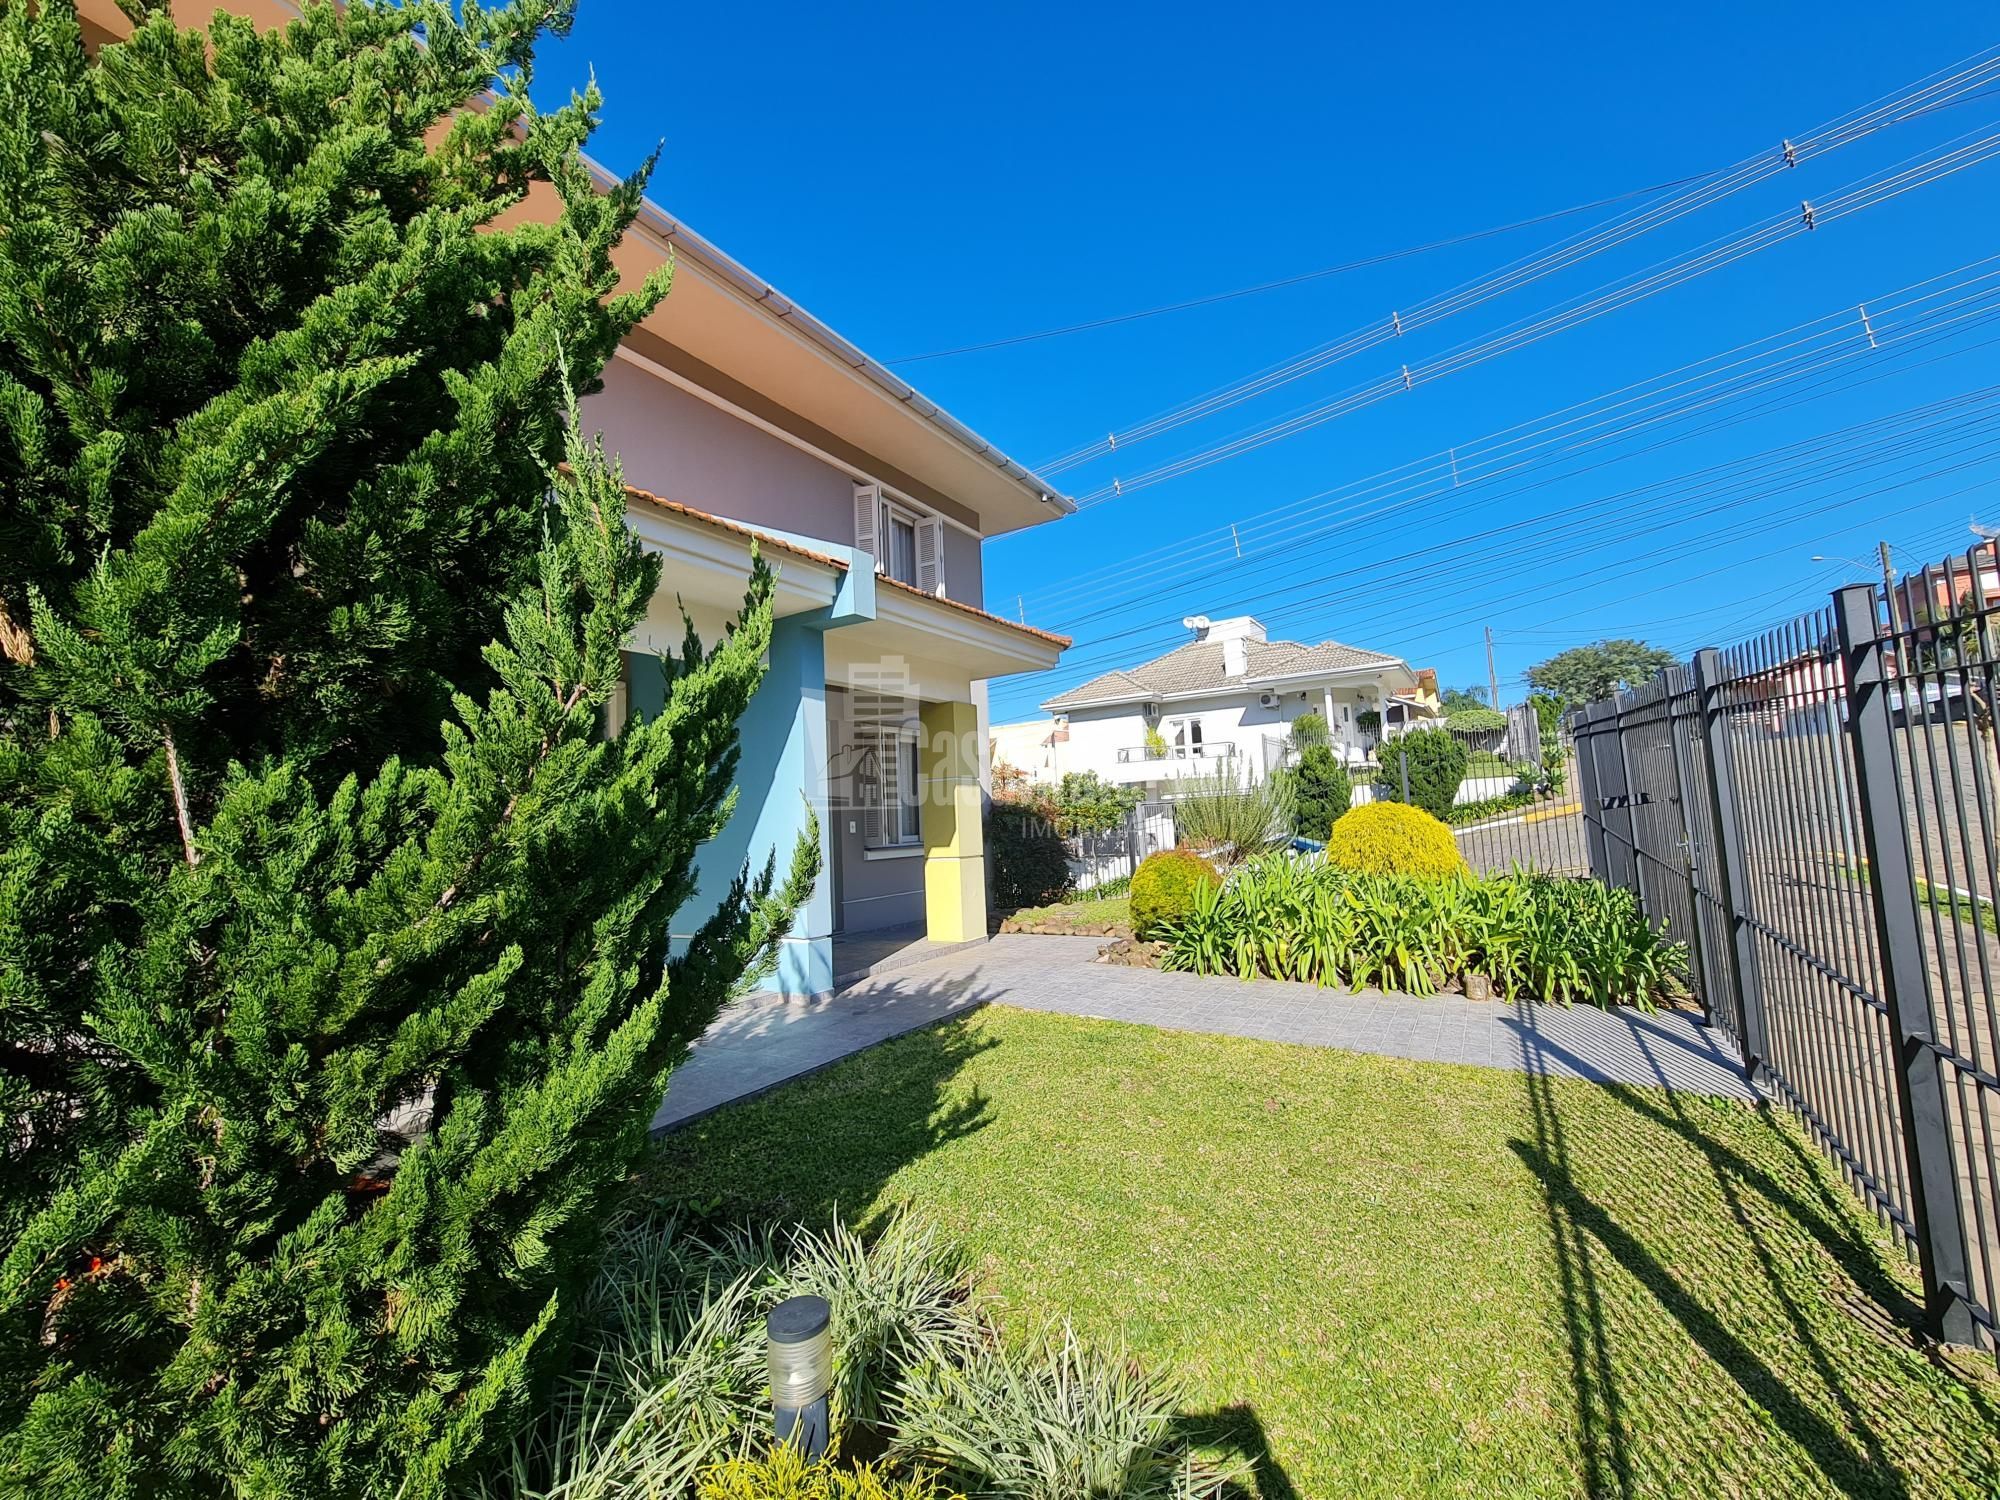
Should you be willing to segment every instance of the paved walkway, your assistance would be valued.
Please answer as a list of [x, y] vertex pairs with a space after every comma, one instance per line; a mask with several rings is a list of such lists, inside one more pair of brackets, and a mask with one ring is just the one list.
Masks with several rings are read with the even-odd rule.
[[992, 1001], [1029, 1009], [1433, 1061], [1464, 1063], [1604, 1082], [1660, 1086], [1745, 1100], [1755, 1097], [1728, 1038], [1689, 1015], [1469, 1001], [1452, 995], [1424, 999], [1366, 991], [1357, 995], [1303, 984], [1170, 974], [1092, 962], [1105, 940], [1016, 934], [872, 976], [818, 1003], [755, 998], [731, 1008], [699, 1042], [690, 1061], [677, 1071], [653, 1127], [663, 1129], [816, 1070], [895, 1035]]

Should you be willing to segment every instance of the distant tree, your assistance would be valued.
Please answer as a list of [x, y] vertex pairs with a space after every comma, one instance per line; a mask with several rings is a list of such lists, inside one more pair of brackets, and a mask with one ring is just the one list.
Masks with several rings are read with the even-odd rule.
[[1569, 649], [1530, 668], [1526, 676], [1531, 685], [1574, 708], [1606, 697], [1618, 688], [1631, 686], [1676, 663], [1675, 655], [1635, 639], [1608, 639]]
[[1476, 685], [1463, 688], [1447, 688], [1440, 695], [1440, 707], [1447, 716], [1457, 712], [1487, 707], [1487, 689]]
[[1446, 717], [1446, 728], [1462, 734], [1484, 734], [1500, 732], [1507, 727], [1507, 715], [1479, 705], [1452, 710]]
[[1122, 824], [1128, 812], [1143, 798], [1138, 787], [1116, 785], [1106, 781], [1095, 772], [1066, 772], [1055, 792], [1055, 821], [1058, 831], [1065, 836], [1108, 831]]

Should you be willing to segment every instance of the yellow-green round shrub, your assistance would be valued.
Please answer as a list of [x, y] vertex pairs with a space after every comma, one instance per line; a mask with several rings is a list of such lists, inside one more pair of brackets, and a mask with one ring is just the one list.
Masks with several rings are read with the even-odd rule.
[[928, 1475], [896, 1476], [866, 1465], [848, 1471], [825, 1461], [807, 1461], [790, 1444], [780, 1444], [762, 1459], [741, 1458], [724, 1462], [706, 1471], [697, 1482], [697, 1500], [963, 1500], [954, 1493], [947, 1495]]
[[1324, 854], [1330, 862], [1348, 870], [1372, 874], [1401, 874], [1440, 877], [1462, 873], [1466, 867], [1450, 829], [1433, 815], [1417, 806], [1392, 802], [1372, 802], [1351, 809], [1333, 823]]
[[1135, 937], [1144, 940], [1160, 935], [1166, 923], [1182, 919], [1192, 911], [1195, 893], [1203, 881], [1216, 882], [1216, 873], [1209, 863], [1186, 849], [1163, 850], [1147, 857], [1139, 866], [1131, 881], [1130, 906]]

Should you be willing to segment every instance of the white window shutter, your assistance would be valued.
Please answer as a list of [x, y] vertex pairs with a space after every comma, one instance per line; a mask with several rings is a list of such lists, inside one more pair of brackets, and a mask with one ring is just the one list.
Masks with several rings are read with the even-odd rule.
[[936, 595], [943, 595], [943, 546], [942, 519], [934, 516], [920, 519], [915, 526], [916, 584], [924, 592]]
[[881, 549], [878, 539], [881, 505], [881, 490], [879, 485], [871, 483], [857, 483], [854, 487], [854, 520], [855, 546], [875, 560], [878, 572], [881, 567]]

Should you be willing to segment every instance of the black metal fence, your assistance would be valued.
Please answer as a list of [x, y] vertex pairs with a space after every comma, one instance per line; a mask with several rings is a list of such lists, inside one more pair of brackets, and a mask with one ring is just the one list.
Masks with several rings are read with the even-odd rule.
[[2000, 1297], [2000, 1217], [1994, 1116], [2000, 1112], [2000, 795], [1992, 710], [2000, 667], [2000, 593], [1990, 566], [1973, 557], [1928, 570], [1891, 599], [1867, 586], [1846, 587], [1820, 608], [1726, 651], [1704, 650], [1650, 682], [1571, 714], [1584, 841], [1592, 873], [1638, 892], [1646, 912], [1690, 944], [1696, 988], [1713, 1022], [1732, 1034], [1767, 1091], [1796, 1111], [1864, 1199], [1901, 1234], [1921, 1266], [1929, 1331], [1945, 1343], [1992, 1343]]

